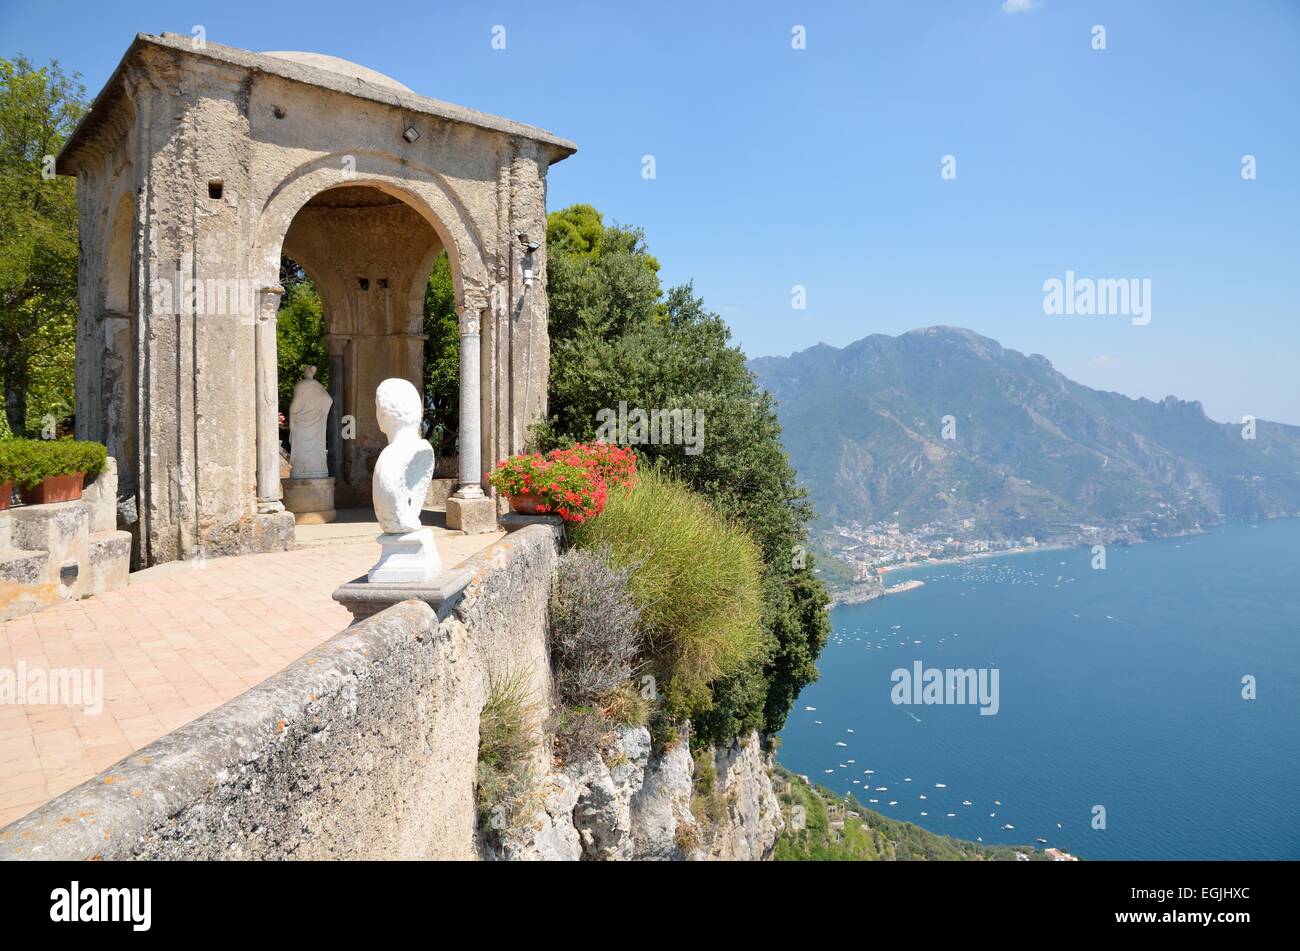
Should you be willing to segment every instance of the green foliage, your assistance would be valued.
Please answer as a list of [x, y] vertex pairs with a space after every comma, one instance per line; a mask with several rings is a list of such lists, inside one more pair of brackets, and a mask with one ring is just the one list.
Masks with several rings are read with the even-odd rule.
[[645, 470], [635, 489], [618, 488], [611, 492], [603, 515], [569, 529], [574, 544], [582, 549], [607, 551], [611, 565], [629, 572], [628, 585], [641, 611], [641, 629], [646, 659], [659, 680], [667, 718], [676, 721], [713, 707], [712, 683], [740, 669], [763, 650], [762, 605], [762, 568], [758, 548], [746, 532], [722, 517], [707, 500], [670, 475]]
[[[791, 783], [790, 791], [780, 796], [787, 823], [774, 851], [775, 861], [1015, 861], [1017, 852], [1028, 855], [1031, 860], [1046, 860], [1033, 846], [990, 846], [932, 833], [912, 823], [891, 819], [863, 806], [852, 795], [843, 800], [828, 788], [811, 786], [784, 769], [778, 769], [777, 776]], [[790, 813], [795, 804], [804, 806], [807, 824], [803, 830], [795, 831], [790, 826]], [[841, 823], [832, 828], [830, 809], [838, 809]]]
[[[530, 784], [530, 761], [540, 742], [537, 703], [531, 692], [528, 675], [524, 670], [490, 677], [487, 700], [480, 714], [476, 783], [476, 796], [481, 819], [509, 823], [526, 795]], [[499, 814], [489, 820], [493, 811]]]
[[450, 263], [445, 251], [436, 261], [426, 288], [424, 307], [424, 332], [426, 336], [424, 363], [426, 414], [430, 427], [427, 437], [439, 457], [453, 455], [457, 452], [457, 439], [459, 403], [459, 333]]
[[96, 442], [61, 439], [55, 440], [7, 439], [0, 441], [0, 484], [11, 482], [21, 488], [36, 486], [49, 477], [84, 472], [88, 478], [95, 476], [103, 469], [107, 456], [106, 446]]
[[6, 427], [13, 435], [27, 435], [29, 416], [65, 416], [71, 411], [77, 312], [78, 239], [74, 179], [51, 175], [49, 159], [58, 153], [85, 109], [85, 94], [76, 74], [67, 77], [56, 62], [37, 69], [22, 55], [13, 60], [0, 59], [0, 375], [4, 384]]
[[[322, 302], [312, 282], [304, 277], [300, 280], [285, 282], [286, 291], [277, 316], [276, 332], [277, 344], [278, 398], [281, 412], [287, 412], [293, 396], [294, 387], [302, 378], [302, 366], [313, 365], [317, 367], [316, 379], [328, 388], [329, 382], [329, 356], [325, 341], [325, 322]], [[296, 269], [286, 258], [281, 267], [286, 264]]]
[[764, 648], [732, 674], [713, 683], [713, 706], [694, 720], [697, 737], [723, 744], [739, 733], [758, 728], [773, 734], [783, 726], [791, 701], [816, 675], [815, 661], [829, 636], [825, 589], [814, 576], [811, 557], [796, 557], [807, 543], [805, 525], [813, 513], [781, 445], [781, 432], [770, 396], [757, 386], [739, 349], [730, 345], [730, 331], [718, 315], [708, 312], [689, 284], [662, 292], [657, 275], [659, 264], [647, 252], [641, 231], [607, 226], [591, 206], [574, 206], [551, 214], [548, 229], [548, 291], [552, 345], [549, 403], [552, 415], [534, 434], [542, 449], [593, 440], [599, 426], [597, 411], [618, 408], [620, 401], [644, 409], [699, 409], [705, 415], [703, 452], [688, 455], [680, 445], [640, 445], [633, 448], [706, 496], [728, 518], [743, 524], [761, 548], [764, 575], [762, 623]]

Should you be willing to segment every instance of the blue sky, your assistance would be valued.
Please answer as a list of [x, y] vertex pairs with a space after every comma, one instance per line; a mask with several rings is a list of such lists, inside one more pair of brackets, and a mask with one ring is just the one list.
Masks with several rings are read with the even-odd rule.
[[[612, 220], [643, 227], [670, 283], [691, 279], [708, 305], [726, 318], [748, 355], [776, 354], [935, 324], [964, 325], [1022, 351], [1041, 353], [1079, 382], [1136, 396], [1199, 398], [1217, 420], [1253, 415], [1300, 424], [1300, 4], [1294, 0], [1091, 2], [1040, 0], [1023, 12], [1005, 12], [1003, 0], [935, 2], [567, 3], [249, 3], [121, 2], [97, 4], [0, 0], [0, 54], [58, 60], [81, 73], [92, 94], [107, 77], [136, 32], [184, 32], [201, 23], [213, 41], [254, 49], [302, 49], [338, 55], [387, 73], [421, 93], [540, 125], [576, 141], [581, 150], [550, 173], [550, 207], [590, 201]], [[1151, 322], [1141, 327], [1122, 317], [1045, 316], [1042, 283], [1069, 270], [1082, 277], [1151, 279]], [[1242, 155], [1256, 156], [1257, 179], [1242, 180]], [[791, 308], [792, 286], [807, 288], [807, 309]], [[506, 50], [491, 49], [492, 27], [506, 27]], [[794, 25], [806, 27], [806, 50], [791, 49]], [[956, 157], [956, 179], [941, 178], [943, 156]], [[1105, 27], [1106, 49], [1093, 50], [1093, 25]], [[641, 177], [645, 154], [655, 156], [656, 178]]]

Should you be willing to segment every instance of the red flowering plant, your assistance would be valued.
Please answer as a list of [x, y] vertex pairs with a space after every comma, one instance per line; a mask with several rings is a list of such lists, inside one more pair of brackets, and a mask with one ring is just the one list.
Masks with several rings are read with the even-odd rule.
[[553, 450], [546, 455], [547, 459], [586, 468], [598, 474], [608, 487], [622, 486], [630, 489], [635, 487], [637, 476], [637, 458], [633, 449], [602, 442], [588, 444], [578, 443], [569, 448]]
[[510, 497], [517, 510], [558, 515], [567, 522], [579, 523], [600, 514], [606, 504], [607, 488], [600, 474], [586, 467], [547, 458], [537, 453], [503, 459], [489, 476], [489, 482], [499, 491]]

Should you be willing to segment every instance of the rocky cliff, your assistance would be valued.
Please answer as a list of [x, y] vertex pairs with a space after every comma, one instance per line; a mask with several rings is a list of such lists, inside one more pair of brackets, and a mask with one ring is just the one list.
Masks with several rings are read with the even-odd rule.
[[770, 858], [784, 822], [757, 734], [751, 734], [722, 749], [692, 752], [682, 738], [655, 755], [649, 731], [645, 727], [621, 727], [609, 749], [552, 769], [538, 784], [533, 808], [509, 822], [499, 812], [490, 817], [481, 833], [483, 856], [493, 860], [764, 860]]

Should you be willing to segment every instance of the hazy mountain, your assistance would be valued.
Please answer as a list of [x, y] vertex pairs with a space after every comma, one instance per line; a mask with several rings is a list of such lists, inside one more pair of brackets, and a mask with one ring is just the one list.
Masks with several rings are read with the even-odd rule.
[[[1007, 537], [1060, 535], [1085, 524], [1127, 529], [1137, 535], [1167, 534], [1233, 516], [1262, 517], [1300, 514], [1300, 427], [1258, 420], [1254, 439], [1244, 439], [1240, 423], [1217, 423], [1206, 416], [1200, 404], [1168, 397], [1159, 403], [1095, 390], [1069, 380], [1040, 355], [1025, 356], [966, 329], [934, 326], [893, 337], [874, 334], [841, 349], [822, 344], [790, 356], [751, 360], [751, 370], [776, 398], [786, 446], [821, 515], [833, 523], [856, 519], [864, 524], [896, 516], [906, 529], [933, 521], [957, 527], [970, 518], [974, 531]], [[944, 416], [954, 417], [955, 439], [943, 439]]]

